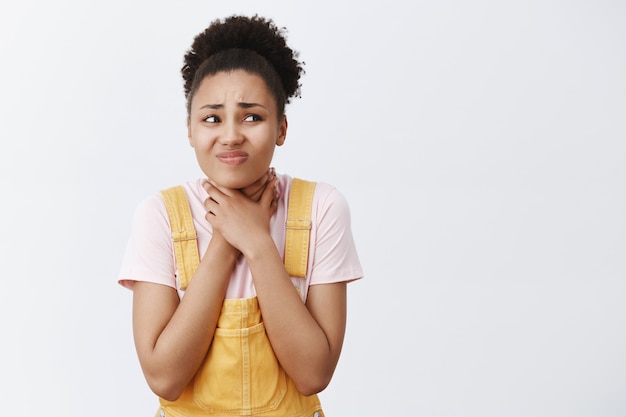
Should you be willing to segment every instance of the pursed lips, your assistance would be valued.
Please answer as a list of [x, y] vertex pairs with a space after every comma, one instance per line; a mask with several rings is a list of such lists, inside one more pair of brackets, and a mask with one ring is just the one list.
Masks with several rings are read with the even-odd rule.
[[248, 158], [248, 154], [243, 151], [238, 150], [236, 151], [226, 151], [218, 153], [216, 156], [221, 162], [231, 165], [237, 165], [245, 162]]

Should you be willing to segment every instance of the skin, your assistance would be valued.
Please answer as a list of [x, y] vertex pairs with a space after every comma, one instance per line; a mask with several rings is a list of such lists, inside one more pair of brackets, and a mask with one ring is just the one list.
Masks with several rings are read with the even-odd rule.
[[205, 78], [193, 99], [188, 122], [189, 141], [195, 152], [199, 165], [208, 178], [204, 185], [210, 196], [205, 202], [207, 221], [213, 226], [213, 236], [182, 299], [174, 288], [146, 282], [137, 282], [134, 289], [133, 310], [133, 332], [140, 363], [149, 386], [160, 397], [172, 401], [179, 397], [200, 366], [210, 346], [232, 271], [238, 256], [244, 256], [250, 268], [267, 333], [278, 360], [303, 395], [312, 395], [324, 389], [331, 379], [340, 355], [345, 331], [346, 315], [346, 283], [311, 285], [305, 305], [294, 288], [270, 233], [269, 222], [276, 209], [275, 179], [269, 168], [275, 147], [284, 144], [287, 130], [287, 117], [278, 114], [275, 99], [261, 77], [241, 70], [222, 72]]

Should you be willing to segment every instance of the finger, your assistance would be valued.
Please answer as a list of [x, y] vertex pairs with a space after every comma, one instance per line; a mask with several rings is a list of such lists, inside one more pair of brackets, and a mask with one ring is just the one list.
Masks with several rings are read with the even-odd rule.
[[215, 212], [219, 206], [214, 200], [209, 197], [205, 200], [204, 205], [205, 209], [206, 209], [208, 214], [215, 216]]
[[246, 194], [250, 200], [251, 199], [253, 201], [259, 201], [260, 197], [262, 194], [264, 190], [266, 185], [264, 184], [256, 190], [251, 194]]
[[223, 190], [214, 184], [209, 181], [206, 181], [203, 185], [203, 186], [209, 195], [209, 199], [210, 198], [219, 204], [219, 202], [226, 194]]
[[248, 197], [254, 201], [258, 201], [261, 195], [267, 184], [273, 177], [267, 171], [261, 178], [251, 185], [246, 187], [242, 190]]
[[211, 192], [210, 193], [206, 199], [204, 200], [203, 205], [207, 211], [209, 211], [214, 212], [214, 211], [219, 205], [219, 204], [214, 197], [216, 195], [220, 192], [218, 191], [220, 190], [212, 189], [211, 185], [207, 183], [202, 183], [203, 186], [207, 192], [207, 193]]
[[214, 212], [208, 209], [204, 217], [212, 226], [213, 224], [213, 220], [217, 219], [216, 218], [216, 216]]
[[267, 207], [271, 207], [272, 202], [277, 196], [277, 179], [273, 177], [268, 183], [264, 190], [260, 200], [262, 204], [266, 205]]
[[271, 203], [270, 210], [271, 215], [273, 215], [276, 213], [278, 205], [278, 197], [274, 197], [276, 198], [273, 198]]

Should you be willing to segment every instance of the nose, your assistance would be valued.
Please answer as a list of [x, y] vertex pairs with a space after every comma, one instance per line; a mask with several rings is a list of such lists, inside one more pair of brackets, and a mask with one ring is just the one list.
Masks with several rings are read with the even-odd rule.
[[239, 124], [234, 121], [229, 121], [224, 123], [224, 128], [222, 133], [220, 137], [220, 143], [225, 146], [229, 147], [236, 146], [240, 144], [245, 140], [240, 128]]

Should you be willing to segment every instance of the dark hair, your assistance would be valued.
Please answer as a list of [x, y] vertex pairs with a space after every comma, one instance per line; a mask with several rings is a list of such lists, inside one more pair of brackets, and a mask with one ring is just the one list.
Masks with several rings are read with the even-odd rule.
[[192, 98], [206, 76], [240, 69], [258, 75], [263, 79], [275, 97], [279, 116], [284, 114], [285, 105], [293, 97], [300, 97], [300, 78], [304, 71], [304, 62], [297, 61], [298, 53], [286, 45], [285, 28], [280, 29], [270, 20], [257, 15], [250, 17], [234, 15], [221, 20], [215, 20], [201, 33], [196, 36], [191, 47], [184, 56], [184, 65], [181, 70], [184, 81], [184, 90], [187, 102], [187, 111], [190, 112]]

